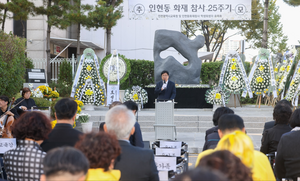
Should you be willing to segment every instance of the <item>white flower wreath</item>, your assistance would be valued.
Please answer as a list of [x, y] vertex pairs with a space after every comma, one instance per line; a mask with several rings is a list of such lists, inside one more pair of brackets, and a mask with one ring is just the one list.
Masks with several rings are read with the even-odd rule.
[[132, 100], [130, 101], [132, 101], [138, 104], [146, 104], [148, 101], [148, 95], [145, 89], [143, 89], [139, 86], [134, 86], [130, 89], [126, 89], [124, 94], [124, 98], [123, 100], [124, 102]]

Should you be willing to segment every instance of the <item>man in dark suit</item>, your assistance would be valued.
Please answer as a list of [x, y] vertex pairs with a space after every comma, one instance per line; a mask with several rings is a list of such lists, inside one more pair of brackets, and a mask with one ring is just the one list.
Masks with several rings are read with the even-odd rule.
[[68, 146], [72, 146], [72, 148], [79, 139], [79, 136], [83, 134], [83, 133], [77, 130], [73, 129], [73, 125], [76, 117], [77, 107], [77, 103], [73, 100], [68, 98], [64, 98], [60, 100], [55, 104], [55, 117], [57, 121], [56, 125], [49, 135], [47, 139], [41, 144], [42, 149], [46, 152], [47, 152], [52, 149], [57, 147]]
[[156, 165], [154, 161], [154, 155], [152, 150], [138, 147], [131, 145], [129, 141], [129, 137], [136, 131], [134, 126], [135, 122], [135, 117], [132, 111], [128, 110], [124, 105], [120, 105], [114, 107], [108, 111], [105, 117], [105, 121], [104, 130], [107, 132], [112, 133], [116, 135], [118, 140], [121, 147], [121, 154], [116, 158], [114, 169], [121, 170], [121, 176], [120, 181], [159, 181], [158, 173]]
[[159, 81], [156, 85], [155, 89], [154, 94], [158, 96], [157, 99], [160, 100], [171, 100], [175, 99], [176, 93], [175, 83], [169, 80], [169, 72], [165, 70], [161, 72], [162, 81]]

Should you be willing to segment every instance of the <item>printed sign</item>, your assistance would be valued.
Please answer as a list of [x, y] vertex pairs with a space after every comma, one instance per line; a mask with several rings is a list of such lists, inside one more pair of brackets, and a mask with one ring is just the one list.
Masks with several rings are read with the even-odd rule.
[[171, 170], [176, 170], [176, 161], [177, 157], [165, 157], [155, 156], [155, 161], [157, 168], [157, 170], [161, 171], [162, 170], [166, 171]]
[[0, 141], [0, 154], [2, 154], [9, 150], [17, 148], [16, 147], [16, 139], [14, 138], [1, 138]]
[[171, 156], [180, 157], [181, 155], [181, 149], [180, 147], [175, 149], [171, 148], [160, 148], [156, 147], [155, 150], [156, 148], [155, 153], [155, 155], [162, 156]]
[[228, 0], [225, 2], [222, 0], [216, 0], [204, 1], [200, 2], [197, 0], [181, 1], [183, 0], [163, 0], [165, 1], [157, 0], [146, 1], [136, 0], [129, 0], [129, 19], [132, 20], [176, 20], [174, 19], [181, 20], [251, 20], [251, 0]]
[[114, 102], [115, 101], [119, 101], [119, 85], [107, 85], [107, 106], [108, 106]]
[[176, 141], [160, 141], [160, 148], [172, 148], [176, 149], [177, 148], [181, 148], [181, 146], [182, 142]]

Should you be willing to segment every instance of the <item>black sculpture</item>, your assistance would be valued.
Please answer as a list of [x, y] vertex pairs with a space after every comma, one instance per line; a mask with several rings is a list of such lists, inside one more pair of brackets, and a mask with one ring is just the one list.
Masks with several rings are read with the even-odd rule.
[[[200, 84], [200, 76], [202, 61], [198, 57], [198, 50], [204, 46], [204, 37], [200, 35], [193, 40], [188, 39], [185, 35], [180, 32], [176, 31], [166, 30], [156, 30], [155, 34], [154, 43], [154, 58], [155, 82], [161, 81], [161, 71], [165, 70], [169, 71], [170, 75], [169, 79], [177, 84]], [[160, 57], [160, 53], [170, 47], [174, 48], [186, 58], [189, 62], [187, 66], [184, 66], [180, 63], [172, 56], [168, 56], [167, 58], [163, 59]]]

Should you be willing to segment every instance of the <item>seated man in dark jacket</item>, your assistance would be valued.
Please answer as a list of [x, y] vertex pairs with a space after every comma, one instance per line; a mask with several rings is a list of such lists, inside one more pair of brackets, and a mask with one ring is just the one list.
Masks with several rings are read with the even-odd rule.
[[211, 128], [207, 130], [206, 129], [205, 142], [203, 147], [203, 151], [207, 150], [208, 149], [214, 149], [218, 143], [220, 139], [218, 132], [218, 121], [221, 116], [225, 114], [234, 114], [234, 111], [227, 107], [220, 107], [216, 109], [213, 116], [213, 125], [214, 123], [215, 127]]
[[41, 145], [42, 149], [46, 152], [47, 152], [52, 149], [57, 147], [68, 146], [72, 146], [72, 148], [79, 139], [79, 136], [83, 134], [83, 133], [75, 129], [73, 129], [73, 125], [76, 117], [77, 107], [77, 103], [73, 100], [68, 98], [64, 98], [60, 100], [55, 104], [55, 116], [57, 120], [57, 123], [54, 128], [51, 132], [48, 137]]
[[273, 113], [273, 118], [275, 121], [275, 126], [271, 128], [264, 131], [263, 136], [261, 142], [261, 146], [260, 151], [266, 154], [273, 153], [277, 151], [277, 147], [281, 137], [284, 133], [288, 132], [292, 129], [291, 128], [288, 123], [291, 115], [292, 114], [292, 110], [289, 106], [281, 104], [279, 104], [275, 106]]

